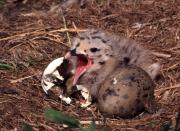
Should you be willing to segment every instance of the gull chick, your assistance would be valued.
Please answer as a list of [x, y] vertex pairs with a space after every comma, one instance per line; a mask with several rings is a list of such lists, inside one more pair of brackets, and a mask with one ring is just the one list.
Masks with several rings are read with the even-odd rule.
[[110, 74], [112, 73], [115, 68], [117, 64], [115, 63], [121, 62], [128, 66], [129, 65], [133, 65], [141, 68], [149, 75], [152, 80], [154, 80], [158, 74], [160, 69], [160, 67], [159, 63], [154, 63], [151, 52], [145, 49], [135, 42], [135, 41], [128, 38], [120, 37], [100, 30], [94, 29], [88, 29], [84, 32], [80, 32], [78, 36], [72, 39], [72, 45], [73, 45], [70, 52], [72, 56], [77, 56], [77, 64], [75, 72], [74, 83], [72, 84], [76, 84], [78, 81], [78, 84], [85, 84], [89, 90], [91, 95], [95, 98], [97, 96], [97, 92], [100, 85], [106, 78]]

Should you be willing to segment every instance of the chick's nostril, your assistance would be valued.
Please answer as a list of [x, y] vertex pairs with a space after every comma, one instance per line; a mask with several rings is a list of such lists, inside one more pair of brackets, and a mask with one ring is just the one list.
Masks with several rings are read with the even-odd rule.
[[71, 51], [70, 49], [70, 52], [72, 56], [76, 55], [76, 49], [72, 49]]

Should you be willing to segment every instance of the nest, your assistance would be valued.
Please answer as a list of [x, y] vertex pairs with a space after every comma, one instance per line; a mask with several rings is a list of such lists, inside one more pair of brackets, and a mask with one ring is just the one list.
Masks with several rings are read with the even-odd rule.
[[[180, 107], [180, 50], [180, 29], [179, 31], [180, 24], [179, 1], [171, 0], [157, 1], [159, 0], [132, 1], [134, 0], [124, 1], [105, 1], [95, 0], [89, 1], [82, 6], [74, 6], [64, 9], [58, 0], [46, 0], [42, 1], [30, 0], [16, 0], [13, 2], [8, 2], [1, 5], [0, 22], [0, 63], [11, 64], [13, 69], [6, 70], [0, 70], [0, 130], [15, 129], [22, 130], [23, 123], [27, 123], [32, 126], [35, 130], [53, 130], [62, 129], [64, 125], [56, 124], [46, 120], [43, 113], [46, 108], [52, 108], [63, 112], [78, 119], [85, 126], [89, 126], [92, 118], [96, 120], [99, 128], [103, 128], [105, 126], [107, 130], [129, 129], [130, 130], [160, 130], [169, 125], [173, 130], [177, 123], [176, 119], [178, 115]], [[144, 47], [152, 51], [155, 56], [154, 60], [160, 62], [162, 66], [161, 75], [156, 83], [155, 96], [157, 102], [159, 106], [159, 111], [154, 114], [145, 113], [132, 119], [107, 119], [106, 125], [101, 125], [102, 117], [94, 107], [94, 105], [90, 106], [91, 111], [83, 109], [75, 104], [69, 106], [58, 100], [50, 99], [43, 91], [40, 82], [42, 72], [49, 62], [56, 58], [63, 56], [67, 51], [71, 45], [71, 37], [88, 28], [94, 28], [102, 29], [114, 34], [128, 37], [138, 41]]]

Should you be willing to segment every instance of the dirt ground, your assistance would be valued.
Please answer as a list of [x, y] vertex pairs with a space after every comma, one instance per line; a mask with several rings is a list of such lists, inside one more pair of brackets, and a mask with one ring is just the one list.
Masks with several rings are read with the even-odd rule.
[[[94, 28], [99, 28], [112, 33], [132, 38], [140, 43], [144, 47], [154, 52], [155, 60], [160, 62], [162, 66], [160, 79], [156, 82], [155, 96], [158, 103], [159, 112], [152, 114], [145, 113], [132, 119], [107, 119], [107, 126], [97, 126], [108, 131], [128, 130], [152, 130], [154, 131], [167, 130], [164, 128], [170, 126], [171, 130], [175, 130], [178, 125], [177, 119], [180, 108], [180, 20], [180, 0], [102, 0], [95, 0], [89, 1], [83, 5], [75, 5], [71, 7], [62, 7], [62, 1], [56, 0], [11, 0], [14, 2], [8, 2], [0, 5], [0, 63], [4, 63], [12, 65], [14, 69], [4, 70], [0, 70], [0, 127], [1, 131], [12, 130], [22, 130], [23, 123], [27, 123], [32, 126], [35, 130], [45, 131], [52, 131], [64, 128], [63, 126], [46, 120], [43, 113], [46, 108], [52, 108], [63, 112], [78, 119], [83, 122], [88, 123], [93, 117], [96, 121], [102, 121], [102, 117], [95, 108], [93, 104], [91, 107], [92, 111], [80, 108], [78, 104], [67, 105], [58, 100], [54, 100], [48, 97], [43, 91], [40, 82], [42, 72], [49, 62], [56, 58], [64, 55], [69, 48], [67, 33], [64, 29], [67, 27], [70, 36], [76, 35], [75, 27], [79, 29]], [[90, 125], [84, 124], [85, 127]], [[65, 17], [65, 23], [63, 20]]]

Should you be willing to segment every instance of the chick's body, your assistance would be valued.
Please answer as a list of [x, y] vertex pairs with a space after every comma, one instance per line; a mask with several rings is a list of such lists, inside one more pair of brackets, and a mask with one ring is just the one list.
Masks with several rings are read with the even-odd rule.
[[88, 72], [83, 75], [79, 80], [77, 84], [79, 85], [83, 85], [88, 89], [89, 89], [90, 94], [93, 100], [97, 101], [98, 93], [98, 89], [99, 91], [100, 86], [111, 73], [113, 72], [117, 65], [118, 64], [116, 59], [114, 58], [109, 59], [105, 64], [104, 62], [104, 64], [101, 68], [95, 71]]
[[154, 85], [153, 80], [159, 72], [159, 63], [153, 63], [153, 61], [151, 53], [141, 47], [134, 41], [127, 38], [119, 37], [108, 33], [92, 29], [90, 29], [85, 32], [79, 34], [79, 37], [75, 38], [74, 37], [72, 50], [77, 54], [81, 54], [93, 59], [93, 65], [85, 73], [79, 80], [77, 84], [85, 86], [89, 91], [91, 95], [98, 103], [100, 111], [104, 114], [110, 116], [117, 116], [125, 118], [129, 118], [134, 116], [138, 114], [143, 111], [144, 107], [148, 107], [147, 105], [154, 101]]
[[93, 63], [92, 67], [87, 70], [87, 71], [79, 81], [80, 86], [81, 84], [87, 86], [90, 91], [91, 95], [96, 98], [97, 94], [97, 91], [100, 85], [108, 76], [115, 68], [118, 62], [122, 62], [126, 65], [133, 65], [137, 66], [141, 68], [153, 79], [156, 77], [159, 71], [159, 64], [157, 63], [153, 63], [152, 56], [150, 52], [150, 51], [144, 49], [134, 41], [130, 39], [113, 35], [109, 33], [94, 29], [88, 29], [88, 30], [79, 34], [79, 37], [75, 37], [73, 40], [73, 45], [72, 50], [77, 54], [81, 54], [93, 59]]

